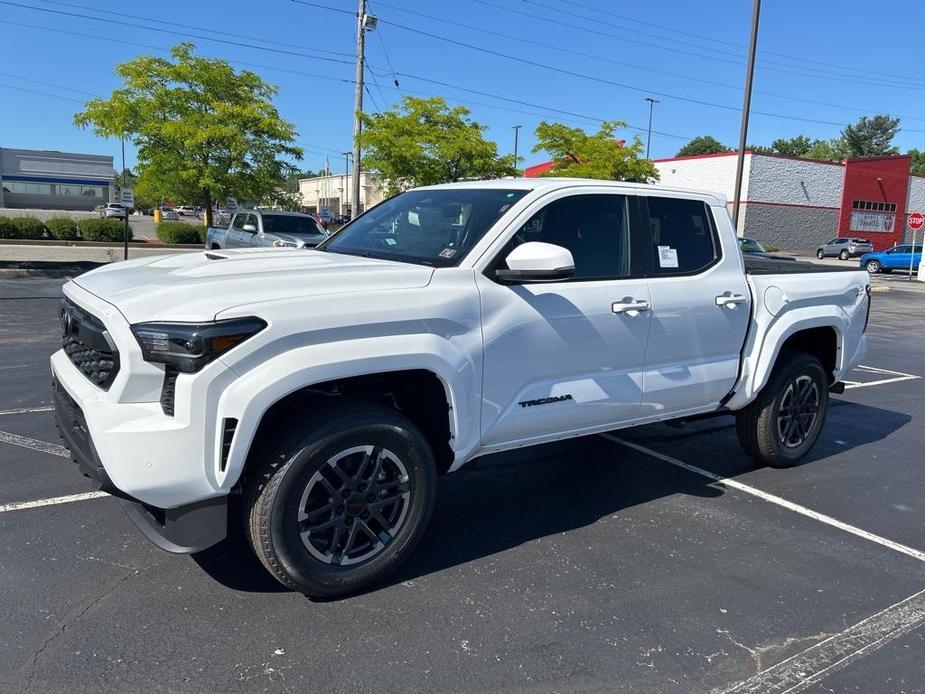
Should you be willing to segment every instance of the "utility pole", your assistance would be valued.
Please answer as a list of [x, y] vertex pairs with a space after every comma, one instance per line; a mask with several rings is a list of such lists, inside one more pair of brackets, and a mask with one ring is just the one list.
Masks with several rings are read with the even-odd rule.
[[344, 183], [341, 201], [342, 199], [340, 213], [342, 216], [345, 212], [346, 203], [350, 200], [350, 182], [349, 159], [351, 155], [351, 152], [343, 152], [345, 168], [344, 173]]
[[522, 125], [513, 125], [514, 135], [514, 165], [515, 169], [518, 168], [518, 153], [519, 135], [519, 131], [522, 127]]
[[[128, 213], [128, 209], [125, 207], [124, 226], [124, 260], [128, 259], [129, 228]], [[122, 176], [122, 188], [126, 188], [126, 176], [125, 153], [124, 135], [121, 139]], [[122, 203], [122, 195], [120, 191], [120, 203]]]
[[752, 18], [746, 77], [739, 145], [737, 156], [733, 211], [732, 219], [734, 227], [738, 234], [738, 226], [741, 198], [741, 192], [744, 164], [745, 151], [749, 119], [752, 88], [759, 22], [761, 0], [754, 0]]
[[353, 139], [353, 150], [354, 174], [351, 193], [351, 217], [356, 218], [360, 211], [360, 184], [361, 156], [359, 140], [362, 125], [360, 117], [363, 107], [364, 68], [365, 54], [366, 10], [366, 0], [358, 0], [356, 47], [355, 85], [354, 106]]
[[651, 97], [646, 97], [645, 99], [649, 104], [649, 108], [648, 131], [646, 145], [646, 159], [649, 159], [649, 155], [651, 139], [653, 112], [654, 104], [660, 103], [660, 101]]

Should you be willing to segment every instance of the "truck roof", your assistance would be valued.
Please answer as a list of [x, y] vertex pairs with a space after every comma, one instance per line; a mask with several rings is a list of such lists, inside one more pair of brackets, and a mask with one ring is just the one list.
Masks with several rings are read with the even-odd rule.
[[416, 189], [444, 189], [457, 187], [472, 188], [493, 188], [539, 190], [550, 191], [558, 188], [589, 187], [605, 187], [626, 190], [645, 190], [681, 194], [701, 199], [708, 198], [722, 205], [726, 204], [725, 196], [719, 193], [654, 184], [579, 178], [555, 177], [526, 178], [511, 178], [465, 181], [428, 186]]

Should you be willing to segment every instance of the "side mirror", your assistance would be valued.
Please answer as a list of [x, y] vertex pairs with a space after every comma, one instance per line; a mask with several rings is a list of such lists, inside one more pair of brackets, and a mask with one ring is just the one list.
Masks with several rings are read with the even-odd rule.
[[242, 228], [243, 231], [251, 233], [256, 233], [257, 231], [257, 227], [253, 224], [244, 224]]
[[571, 252], [567, 249], [557, 245], [541, 242], [528, 242], [518, 246], [506, 257], [507, 269], [500, 269], [496, 271], [497, 278], [502, 281], [515, 283], [520, 282], [537, 282], [562, 280], [571, 277], [574, 273], [574, 262]]

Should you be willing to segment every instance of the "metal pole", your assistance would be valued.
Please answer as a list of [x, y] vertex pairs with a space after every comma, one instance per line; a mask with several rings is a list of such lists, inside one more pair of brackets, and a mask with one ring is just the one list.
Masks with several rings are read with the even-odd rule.
[[363, 91], [364, 69], [366, 0], [358, 0], [356, 48], [355, 84], [354, 107], [353, 140], [353, 153], [354, 175], [352, 183], [351, 200], [351, 218], [356, 218], [360, 211], [360, 185], [361, 155], [359, 139], [362, 125], [360, 115], [363, 109]]
[[910, 258], [909, 275], [908, 280], [914, 280], [913, 274], [914, 260], [915, 253], [916, 243], [917, 230], [913, 228], [913, 235], [911, 251]]
[[[129, 228], [128, 213], [128, 209], [124, 207], [124, 203], [122, 203], [125, 210], [124, 223], [124, 260], [128, 259]], [[122, 177], [122, 188], [126, 188], [126, 173], [125, 154], [124, 137], [121, 138]], [[120, 192], [120, 203], [122, 200], [122, 196]]]
[[513, 125], [514, 135], [514, 167], [516, 170], [518, 163], [518, 153], [519, 135], [519, 131], [523, 125]]
[[660, 103], [659, 100], [650, 97], [646, 97], [645, 101], [648, 101], [650, 106], [649, 110], [648, 131], [646, 145], [646, 159], [649, 159], [652, 128], [653, 109], [655, 103]]
[[741, 190], [744, 166], [744, 159], [748, 126], [756, 50], [759, 22], [761, 0], [754, 0], [751, 27], [751, 31], [748, 56], [742, 117], [736, 171], [733, 212], [733, 224], [738, 234], [738, 225], [741, 200]]

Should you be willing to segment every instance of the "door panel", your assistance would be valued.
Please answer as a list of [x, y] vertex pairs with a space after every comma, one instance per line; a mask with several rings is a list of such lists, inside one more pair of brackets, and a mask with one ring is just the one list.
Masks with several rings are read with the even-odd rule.
[[[740, 354], [750, 319], [750, 293], [740, 255], [732, 248], [723, 248], [721, 238], [735, 239], [726, 211], [719, 207], [712, 212], [708, 206], [699, 201], [649, 197], [647, 205], [649, 221], [649, 288], [652, 302], [651, 329], [644, 374], [643, 410], [648, 415], [678, 413], [719, 404], [737, 380]], [[721, 235], [717, 233], [716, 223], [728, 225]]]
[[501, 261], [517, 244], [532, 241], [551, 242], [569, 249], [575, 262], [575, 276], [567, 281], [511, 285], [495, 282], [492, 268], [476, 278], [481, 298], [484, 352], [482, 430], [483, 446], [554, 436], [558, 433], [621, 422], [639, 417], [642, 392], [642, 371], [648, 339], [650, 318], [647, 310], [628, 310], [613, 305], [650, 301], [646, 280], [632, 277], [629, 226], [629, 195], [568, 195], [563, 193], [530, 216], [498, 254]]

